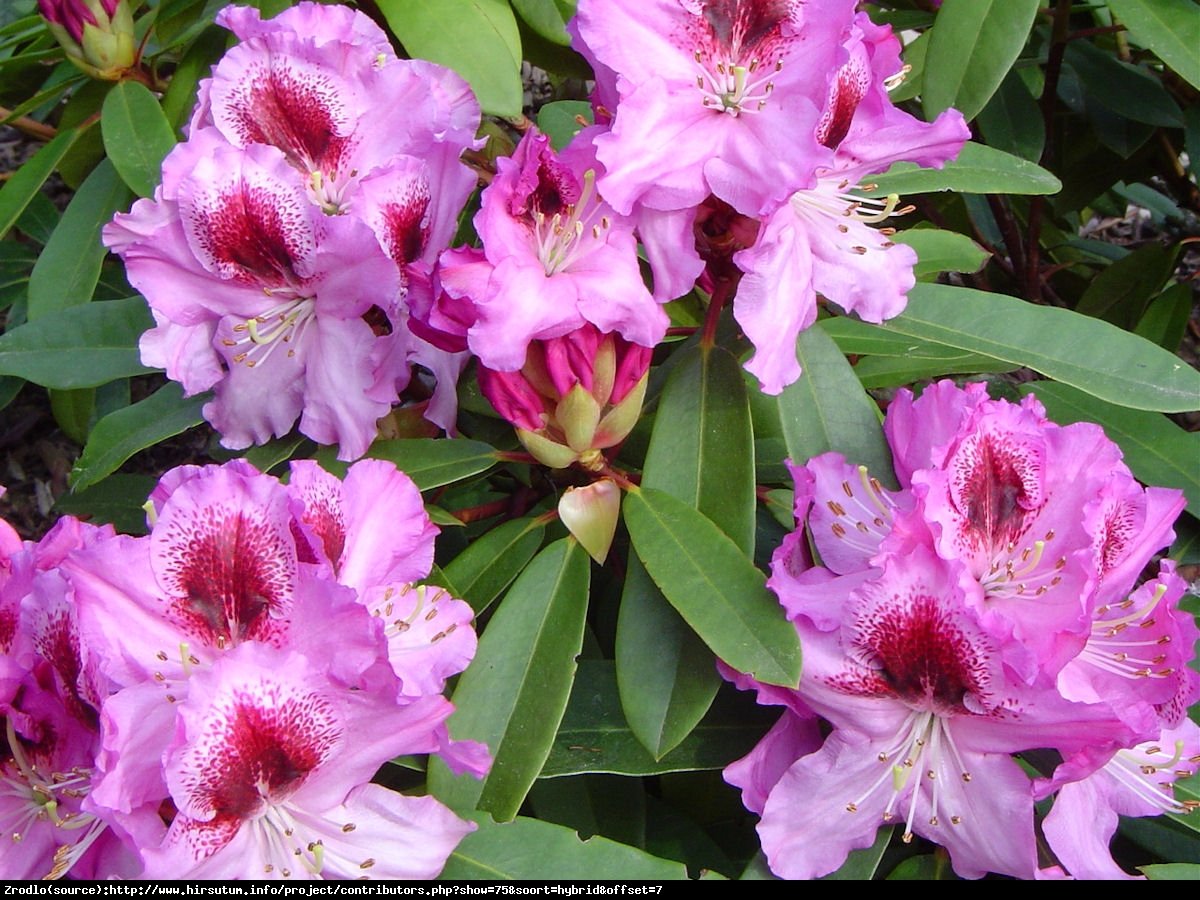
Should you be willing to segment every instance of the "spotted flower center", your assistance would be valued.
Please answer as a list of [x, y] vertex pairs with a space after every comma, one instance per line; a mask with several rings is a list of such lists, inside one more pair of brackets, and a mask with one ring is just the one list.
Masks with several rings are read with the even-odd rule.
[[703, 4], [702, 18], [694, 25], [696, 82], [703, 106], [736, 117], [744, 113], [755, 113], [765, 108], [775, 85], [772, 79], [783, 67], [787, 41], [781, 34], [781, 25], [788, 19], [790, 4], [784, 0], [709, 0]]
[[312, 297], [297, 297], [278, 304], [265, 312], [242, 321], [233, 327], [235, 338], [223, 340], [223, 344], [232, 350], [232, 362], [252, 368], [262, 364], [281, 347], [286, 348], [286, 354], [290, 359], [296, 355], [296, 349], [309, 325], [316, 319], [316, 299]]
[[[532, 235], [536, 254], [548, 277], [567, 270], [575, 261], [589, 253], [596, 244], [603, 243], [611, 223], [607, 216], [600, 213], [600, 204], [594, 190], [595, 172], [590, 169], [584, 174], [582, 189], [574, 202], [538, 205], [531, 211]], [[557, 208], [552, 214], [545, 213], [544, 208]]]

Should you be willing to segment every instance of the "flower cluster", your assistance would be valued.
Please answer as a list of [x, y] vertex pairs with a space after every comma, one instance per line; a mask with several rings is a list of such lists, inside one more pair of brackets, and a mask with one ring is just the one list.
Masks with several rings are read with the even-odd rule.
[[76, 876], [174, 878], [435, 877], [460, 839], [473, 828], [431, 797], [408, 797], [370, 782], [381, 765], [403, 753], [440, 753], [454, 770], [484, 775], [490, 762], [485, 747], [450, 740], [445, 723], [453, 707], [442, 695], [446, 679], [464, 669], [476, 651], [471, 608], [439, 588], [413, 584], [430, 573], [435, 532], [413, 483], [390, 463], [364, 460], [339, 481], [310, 462], [295, 462], [288, 486], [244, 463], [174, 469], [162, 478], [147, 505], [153, 529], [135, 539], [65, 518], [39, 543], [22, 544], [6, 527], [0, 531], [0, 704], [7, 730], [0, 766], [0, 817], [6, 838], [22, 850], [0, 854], [0, 875], [9, 878]]
[[[970, 878], [992, 871], [1024, 878], [1038, 874], [1033, 803], [1055, 794], [1043, 831], [1063, 867], [1078, 878], [1123, 875], [1106, 850], [1119, 814], [1148, 815], [1187, 808], [1171, 794], [1171, 782], [1194, 773], [1200, 760], [1200, 731], [1185, 712], [1200, 694], [1200, 677], [1189, 666], [1198, 632], [1191, 616], [1177, 607], [1185, 585], [1167, 561], [1143, 584], [1142, 570], [1173, 537], [1171, 524], [1184, 505], [1179, 491], [1140, 487], [1122, 462], [1120, 452], [1095, 424], [1054, 425], [1032, 395], [1018, 405], [989, 399], [982, 386], [940, 382], [915, 399], [903, 391], [890, 408], [885, 426], [901, 489], [891, 492], [866, 470], [830, 453], [795, 467], [797, 529], [774, 554], [770, 582], [803, 641], [804, 673], [797, 691], [770, 687], [729, 671], [740, 686], [757, 688], [761, 702], [786, 706], [782, 719], [750, 755], [725, 770], [751, 810], [761, 815], [759, 830], [771, 868], [784, 877], [813, 877], [836, 869], [851, 849], [869, 845], [882, 823], [900, 822], [906, 841], [916, 833], [948, 848], [956, 872]], [[1064, 761], [1047, 777], [1033, 781], [1011, 754], [1040, 749], [1055, 750]]]
[[459, 156], [474, 145], [480, 110], [466, 83], [444, 67], [396, 58], [384, 33], [365, 16], [345, 8], [302, 3], [265, 22], [253, 8], [228, 7], [217, 18], [240, 39], [202, 83], [188, 139], [164, 160], [162, 182], [153, 199], [141, 200], [104, 230], [105, 243], [124, 258], [130, 281], [149, 300], [157, 325], [140, 342], [144, 363], [163, 368], [191, 394], [215, 390], [204, 414], [232, 449], [288, 433], [299, 417], [301, 431], [321, 443], [338, 444], [343, 459], [361, 457], [418, 362], [438, 375], [438, 388], [426, 415], [449, 430], [455, 419], [454, 383], [466, 360], [421, 339], [409, 326], [409, 309], [432, 306], [438, 255], [450, 242], [459, 212], [476, 181]]

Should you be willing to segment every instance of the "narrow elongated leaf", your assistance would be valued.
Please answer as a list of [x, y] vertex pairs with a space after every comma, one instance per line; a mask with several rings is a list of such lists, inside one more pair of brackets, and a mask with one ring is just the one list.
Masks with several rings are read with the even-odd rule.
[[[724, 349], [694, 347], [680, 353], [659, 401], [658, 414], [643, 472], [643, 486], [666, 491], [705, 514], [748, 555], [753, 553], [755, 486], [753, 439], [746, 387], [736, 360]], [[636, 559], [630, 559], [619, 616], [616, 643], [618, 681], [625, 714], [640, 742], [658, 758], [684, 739], [708, 709], [721, 683], [711, 651], [670, 605]]]
[[368, 451], [369, 457], [392, 461], [410, 477], [421, 491], [447, 484], [484, 472], [496, 463], [495, 449], [481, 442], [462, 439], [451, 440], [419, 438], [375, 442]]
[[589, 579], [589, 557], [573, 539], [566, 538], [549, 545], [533, 561], [512, 586], [485, 629], [472, 664], [461, 677], [453, 698], [457, 710], [450, 722], [453, 737], [485, 742], [495, 758], [490, 773], [482, 783], [469, 777], [454, 779], [442, 763], [430, 763], [429, 789], [455, 810], [484, 809], [503, 821], [513, 818], [547, 758], [569, 697], [583, 638]]
[[60, 132], [7, 180], [0, 189], [0, 238], [4, 237], [17, 221], [37, 193], [82, 133], [82, 129], [67, 129]]
[[195, 104], [198, 81], [209, 74], [212, 66], [223, 54], [230, 34], [223, 28], [212, 26], [197, 37], [188, 49], [172, 74], [170, 83], [163, 97], [162, 106], [163, 112], [173, 132], [183, 125]]
[[867, 357], [859, 360], [854, 370], [863, 388], [874, 389], [904, 386], [919, 380], [955, 375], [1011, 372], [1021, 366], [978, 354], [965, 353], [946, 348], [948, 352], [942, 355], [902, 357]]
[[436, 3], [415, 3], [410, 0], [378, 0], [378, 5], [392, 30], [412, 56], [434, 61], [454, 69], [469, 82], [485, 112], [502, 116], [515, 116], [521, 113], [522, 93], [520, 66], [522, 58], [520, 38], [513, 13], [506, 0], [440, 0]]
[[1048, 377], [1076, 387], [1102, 400], [1136, 409], [1166, 412], [1182, 412], [1194, 409], [1200, 392], [1200, 374], [1174, 355], [1144, 339], [1103, 322], [1060, 308], [1037, 306], [1012, 297], [941, 285], [917, 284], [910, 293], [907, 311], [879, 328], [894, 334], [919, 338], [1026, 366]]
[[126, 208], [132, 196], [110, 161], [103, 160], [90, 174], [72, 199], [59, 224], [31, 273], [28, 297], [28, 317], [31, 322], [46, 315], [89, 302], [99, 279], [102, 262], [107, 252], [100, 239], [100, 231], [117, 210]]
[[580, 664], [568, 706], [549, 756], [539, 777], [544, 778], [590, 773], [609, 773], [634, 776], [722, 768], [749, 752], [777, 716], [768, 710], [752, 706], [749, 716], [740, 704], [717, 700], [699, 725], [673, 750], [657, 759], [637, 740], [622, 711], [614, 664], [605, 660], [583, 660]]
[[1063, 185], [1055, 175], [1033, 163], [989, 146], [968, 142], [963, 147], [958, 157], [940, 169], [922, 168], [907, 162], [894, 164], [886, 173], [869, 178], [875, 188], [866, 193], [870, 196], [878, 197], [893, 193], [902, 195], [935, 191], [951, 191], [970, 194], [1002, 193], [1032, 195], [1058, 193]]
[[201, 407], [210, 398], [204, 395], [185, 399], [180, 384], [169, 383], [144, 400], [105, 416], [93, 427], [83, 453], [73, 468], [70, 476], [73, 490], [84, 490], [108, 476], [135, 453], [202, 423]]
[[854, 463], [866, 465], [873, 475], [889, 486], [894, 486], [891, 456], [884, 438], [876, 405], [864, 391], [854, 372], [831, 338], [819, 326], [805, 330], [797, 342], [797, 353], [804, 375], [777, 397], [778, 413], [789, 457], [798, 464], [824, 452], [837, 451]]
[[782, 607], [765, 586], [763, 576], [728, 537], [696, 510], [665, 492], [646, 488], [626, 494], [625, 518], [635, 550], [652, 578], [675, 608], [718, 657], [736, 669], [768, 683], [795, 687], [800, 673], [800, 647], [795, 629], [784, 617]]
[[979, 115], [977, 120], [989, 146], [1034, 162], [1040, 159], [1045, 144], [1045, 125], [1040, 109], [1024, 80], [1015, 69], [1006, 75], [999, 88]]
[[683, 880], [689, 878], [684, 864], [655, 857], [638, 849], [597, 836], [583, 842], [575, 832], [562, 826], [524, 817], [501, 825], [482, 816], [477, 819], [478, 829], [465, 837], [451, 855], [440, 877], [443, 881], [472, 880], [515, 880], [610, 879]]
[[1138, 122], [1167, 127], [1179, 127], [1183, 125], [1182, 112], [1160, 81], [1143, 68], [1121, 61], [1110, 53], [1086, 41], [1071, 41], [1066, 48], [1065, 61], [1074, 68], [1085, 86], [1093, 88], [1087, 91], [1089, 103], [1097, 102], [1122, 117]]
[[161, 181], [161, 161], [176, 143], [176, 139], [158, 101], [144, 85], [130, 80], [116, 85], [105, 97], [101, 118], [101, 126], [105, 149], [116, 170], [128, 187], [142, 197], [152, 197], [156, 185]]
[[81, 491], [65, 493], [55, 502], [54, 511], [59, 514], [72, 515], [87, 519], [94, 524], [112, 523], [120, 533], [130, 535], [142, 535], [148, 532], [144, 503], [158, 480], [152, 476], [117, 473], [111, 475], [93, 487]]
[[122, 377], [152, 371], [140, 363], [137, 342], [142, 332], [154, 325], [144, 300], [135, 297], [120, 300], [99, 302], [74, 311], [69, 317], [52, 317], [20, 326], [0, 337], [0, 374], [18, 376], [49, 388], [68, 389], [94, 387]]
[[570, 45], [570, 38], [565, 29], [566, 20], [554, 0], [511, 0], [513, 7], [527, 25], [541, 37], [553, 43], [565, 46]]
[[467, 601], [478, 614], [487, 608], [522, 570], [540, 547], [545, 533], [545, 526], [534, 520], [520, 519], [501, 524], [470, 544], [467, 548], [445, 567], [445, 575], [454, 586], [457, 596]]
[[47, 243], [61, 219], [61, 214], [50, 198], [43, 193], [38, 192], [31, 197], [28, 205], [16, 223], [16, 227], [21, 233], [42, 245]]
[[984, 107], [1004, 78], [1022, 50], [1039, 6], [1039, 0], [945, 0], [938, 12], [930, 37], [930, 44], [925, 58], [923, 100], [925, 115], [930, 119], [947, 108], [956, 107], [969, 120], [975, 117]]
[[1200, 91], [1200, 55], [1196, 52], [1200, 43], [1200, 9], [1190, 0], [1109, 0], [1108, 5], [1112, 12], [1129, 30], [1131, 37], [1139, 44], [1152, 50], [1168, 65], [1195, 88]]
[[51, 410], [55, 421], [66, 435], [77, 444], [84, 444], [96, 409], [96, 392], [95, 387], [71, 390], [49, 390], [49, 397]]
[[1193, 303], [1193, 286], [1186, 283], [1177, 283], [1168, 288], [1152, 301], [1134, 329], [1135, 333], [1173, 352], [1181, 343], [1185, 334]]
[[1175, 880], [1195, 882], [1200, 881], [1200, 865], [1195, 864], [1175, 863], [1143, 866], [1139, 868], [1148, 879], [1156, 881], [1160, 880], [1167, 881]]
[[1077, 312], [1104, 319], [1123, 328], [1131, 328], [1142, 316], [1150, 299], [1159, 293], [1173, 272], [1178, 247], [1167, 248], [1155, 243], [1150, 243], [1104, 269], [1091, 283], [1076, 306]]
[[913, 273], [919, 278], [936, 275], [948, 271], [971, 273], [978, 272], [988, 258], [988, 253], [971, 239], [961, 233], [935, 228], [918, 228], [898, 232], [892, 239], [897, 242], [906, 244], [914, 249], [919, 257]]

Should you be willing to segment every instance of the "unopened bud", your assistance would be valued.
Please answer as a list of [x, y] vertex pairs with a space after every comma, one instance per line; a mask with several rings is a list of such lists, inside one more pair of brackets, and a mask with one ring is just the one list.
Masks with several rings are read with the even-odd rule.
[[135, 0], [39, 0], [39, 8], [51, 31], [62, 46], [71, 61], [90, 76], [107, 80], [119, 80], [126, 71], [134, 65], [136, 58], [136, 45], [131, 5]]
[[620, 489], [611, 479], [603, 479], [585, 487], [579, 488], [568, 488], [559, 501], [558, 510], [561, 521], [597, 563], [603, 564], [611, 547], [619, 516], [620, 502]]

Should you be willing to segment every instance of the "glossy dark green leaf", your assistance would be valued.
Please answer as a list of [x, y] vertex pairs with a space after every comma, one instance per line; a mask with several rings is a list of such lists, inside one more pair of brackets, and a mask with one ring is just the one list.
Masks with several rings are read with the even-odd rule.
[[[1077, 387], [1100, 399], [1133, 408], [1165, 412], [1191, 411], [1200, 392], [1200, 374], [1164, 349], [1105, 322], [1064, 309], [1030, 304], [1017, 298], [942, 285], [917, 284], [910, 293], [907, 311], [879, 328], [893, 334], [922, 339], [1025, 366], [1053, 379]], [[1071, 341], [1062, 340], [1063, 335], [1071, 335]]]
[[1182, 112], [1160, 81], [1147, 70], [1122, 61], [1112, 54], [1087, 41], [1077, 40], [1067, 44], [1064, 60], [1072, 66], [1083, 81], [1089, 102], [1099, 102], [1114, 113], [1137, 122], [1166, 127], [1179, 127], [1183, 125]]
[[647, 795], [642, 780], [603, 774], [594, 774], [586, 777], [539, 779], [531, 789], [527, 805], [535, 818], [573, 829], [584, 839], [597, 835], [624, 844], [644, 849], [646, 838], [646, 817]]
[[657, 760], [641, 743], [631, 729], [622, 711], [614, 663], [606, 660], [582, 660], [576, 677], [569, 704], [540, 777], [547, 778], [592, 773], [607, 773], [635, 776], [687, 771], [720, 769], [749, 752], [777, 717], [777, 713], [753, 707], [749, 716], [740, 704], [717, 700], [704, 718], [678, 746]]
[[566, 19], [556, 0], [511, 0], [512, 6], [523, 21], [541, 37], [553, 43], [567, 47], [570, 43], [570, 38], [566, 31]]
[[982, 355], [952, 351], [947, 347], [948, 352], [942, 355], [935, 354], [904, 357], [868, 357], [860, 359], [855, 366], [855, 373], [863, 388], [870, 389], [901, 387], [923, 379], [932, 379], [948, 376], [1011, 372], [1021, 367], [1017, 364], [1006, 362]]
[[891, 238], [896, 242], [905, 244], [913, 248], [919, 258], [913, 272], [918, 279], [925, 280], [946, 271], [974, 273], [980, 270], [990, 255], [974, 241], [965, 235], [952, 231], [934, 228], [916, 228], [899, 232]]
[[202, 422], [201, 408], [210, 397], [204, 395], [185, 399], [180, 386], [172, 381], [144, 400], [112, 413], [99, 420], [92, 429], [83, 453], [73, 467], [70, 478], [73, 490], [83, 490], [106, 478], [135, 453], [176, 435]]
[[411, 478], [421, 491], [464, 479], [485, 471], [496, 463], [495, 449], [481, 442], [462, 439], [431, 439], [419, 438], [375, 442], [368, 451], [368, 457], [392, 461]]
[[592, 122], [592, 111], [590, 103], [583, 101], [572, 101], [568, 100], [548, 103], [539, 110], [537, 116], [538, 129], [550, 137], [552, 146], [556, 149], [564, 148], [578, 132]]
[[1181, 565], [1200, 565], [1200, 522], [1188, 515], [1182, 515], [1175, 524], [1176, 538], [1167, 555]]
[[912, 163], [897, 163], [881, 176], [871, 176], [870, 181], [876, 188], [865, 193], [871, 196], [884, 196], [891, 193], [903, 195], [935, 191], [952, 191], [971, 194], [1001, 193], [1008, 194], [1053, 194], [1061, 190], [1062, 184], [1054, 174], [1029, 161], [985, 145], [968, 142], [955, 160], [948, 163], [941, 169], [921, 168]]
[[783, 391], [777, 398], [778, 413], [789, 457], [801, 465], [811, 457], [830, 451], [840, 452], [851, 462], [867, 466], [873, 475], [888, 486], [895, 486], [891, 456], [884, 438], [877, 405], [865, 392], [846, 358], [826, 332], [819, 325], [802, 332], [797, 343], [797, 355], [803, 370], [801, 378]]
[[[300, 449], [307, 443], [311, 449], [312, 443], [302, 435], [293, 434], [280, 438], [273, 439], [264, 444], [250, 448], [244, 455], [245, 460], [262, 472], [268, 472], [282, 463], [295, 457]], [[302, 458], [306, 453], [299, 453]]]
[[[1194, 775], [1188, 778], [1177, 779], [1173, 784], [1172, 791], [1177, 801], [1182, 802], [1200, 803], [1200, 775]], [[1169, 817], [1178, 824], [1193, 832], [1200, 832], [1200, 822], [1194, 814], [1168, 813]]]
[[[643, 486], [668, 492], [704, 513], [748, 554], [753, 553], [755, 486], [753, 439], [747, 394], [740, 368], [727, 350], [694, 347], [680, 351], [659, 400], [656, 422], [643, 472]], [[651, 754], [660, 757], [683, 740], [708, 709], [721, 683], [711, 651], [670, 605], [636, 559], [630, 559], [618, 621], [616, 648], [618, 680], [625, 713], [635, 734]]]
[[0, 238], [4, 237], [16, 223], [32, 200], [80, 135], [81, 129], [67, 129], [60, 132], [12, 175], [0, 188]]
[[694, 508], [663, 491], [645, 488], [626, 495], [624, 506], [625, 519], [636, 552], [656, 584], [680, 614], [721, 660], [765, 683], [795, 687], [800, 676], [800, 646], [794, 626], [786, 620], [778, 600], [766, 589], [764, 577], [733, 541]]
[[75, 310], [68, 317], [50, 317], [18, 327], [0, 337], [0, 374], [15, 375], [50, 388], [69, 389], [93, 387], [119, 378], [151, 371], [140, 363], [137, 345], [141, 333], [154, 325], [144, 300], [136, 297], [121, 300], [100, 302]]
[[914, 880], [925, 881], [948, 880], [957, 880], [951, 868], [947, 854], [943, 850], [939, 850], [933, 854], [929, 854], [910, 857], [900, 862], [887, 876], [887, 880]]
[[61, 219], [61, 214], [50, 198], [39, 191], [31, 197], [28, 205], [19, 218], [15, 226], [21, 233], [42, 245], [46, 244]]
[[1149, 300], [1160, 292], [1174, 270], [1178, 247], [1166, 247], [1154, 242], [1142, 247], [1100, 272], [1087, 288], [1076, 307], [1077, 312], [1104, 319], [1123, 328], [1132, 328], [1144, 313]]
[[1197, 43], [1200, 39], [1200, 9], [1190, 0], [1109, 0], [1108, 5], [1114, 15], [1129, 29], [1130, 35], [1137, 43], [1154, 51], [1158, 56], [1196, 89], [1200, 91], [1200, 56], [1197, 52]]
[[96, 391], [94, 387], [69, 390], [52, 390], [48, 392], [51, 412], [55, 421], [66, 436], [77, 444], [84, 444], [96, 410]]
[[638, 849], [597, 836], [582, 842], [575, 832], [565, 827], [525, 817], [501, 825], [481, 816], [476, 831], [466, 836], [452, 853], [440, 877], [444, 881], [473, 880], [515, 880], [610, 879], [614, 877], [631, 880], [642, 879], [655, 881], [688, 879], [687, 871], [681, 863], [655, 857]]
[[377, 4], [392, 31], [412, 56], [431, 60], [454, 69], [469, 82], [485, 112], [501, 116], [516, 116], [521, 113], [522, 89], [520, 66], [522, 55], [519, 34], [513, 13], [506, 0], [440, 0], [436, 3], [414, 3], [409, 0], [378, 0]]
[[977, 121], [989, 145], [995, 148], [1033, 162], [1040, 160], [1045, 142], [1045, 127], [1043, 117], [1038, 104], [1017, 71], [1013, 70], [1006, 75], [1000, 86], [979, 115]]
[[84, 518], [94, 524], [111, 523], [121, 534], [142, 535], [148, 532], [144, 503], [157, 482], [154, 476], [115, 473], [87, 490], [63, 494], [56, 502], [54, 508], [56, 513]]
[[923, 107], [928, 120], [949, 107], [958, 108], [969, 121], [982, 110], [1007, 74], [1023, 48], [1039, 6], [1039, 0], [946, 0], [940, 8], [930, 34], [930, 41], [925, 60]]
[[30, 321], [90, 302], [100, 275], [102, 262], [107, 252], [100, 239], [101, 230], [112, 218], [114, 213], [127, 207], [132, 195], [111, 163], [105, 160], [94, 169], [72, 199], [60, 222], [34, 268], [30, 278], [28, 317]]
[[518, 519], [498, 525], [474, 541], [445, 567], [446, 576], [454, 586], [457, 596], [467, 601], [477, 614], [483, 612], [504, 590], [537, 552], [545, 535], [545, 526], [534, 519]]
[[1177, 350], [1184, 337], [1193, 304], [1193, 286], [1186, 283], [1179, 283], [1169, 287], [1151, 302], [1134, 329], [1135, 333], [1171, 351]]
[[200, 79], [208, 76], [212, 66], [223, 54], [230, 37], [229, 31], [214, 25], [198, 35], [176, 67], [162, 101], [162, 110], [171, 128], [176, 131], [186, 122], [195, 104], [198, 83]]
[[514, 817], [547, 758], [568, 700], [582, 644], [589, 585], [589, 557], [572, 538], [556, 541], [538, 554], [509, 590], [483, 632], [473, 663], [461, 676], [453, 698], [457, 710], [449, 722], [454, 738], [481, 741], [488, 745], [494, 760], [489, 775], [481, 782], [468, 776], [454, 778], [440, 761], [430, 764], [429, 783], [431, 791], [455, 810], [481, 809], [504, 821]]
[[116, 85], [105, 97], [101, 118], [102, 135], [108, 157], [127, 186], [142, 197], [150, 197], [161, 180], [161, 162], [175, 144], [176, 139], [159, 103], [150, 90], [138, 82], [126, 81]]

